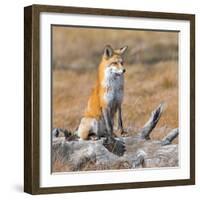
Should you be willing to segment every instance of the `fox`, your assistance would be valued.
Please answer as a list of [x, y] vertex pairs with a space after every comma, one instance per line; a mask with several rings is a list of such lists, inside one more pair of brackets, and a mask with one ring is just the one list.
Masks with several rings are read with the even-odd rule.
[[[84, 113], [77, 130], [77, 134], [81, 140], [88, 140], [90, 135], [94, 135], [98, 138], [108, 136], [112, 136], [119, 137], [125, 132], [123, 126], [122, 113], [122, 109], [121, 107], [123, 99], [124, 93], [124, 74], [126, 70], [124, 66], [124, 61], [123, 56], [129, 46], [125, 46], [119, 49], [113, 49], [110, 45], [106, 45], [103, 51], [103, 54], [100, 63], [98, 67], [96, 81], [95, 85], [89, 97], [87, 105]], [[118, 129], [115, 134], [113, 128], [114, 126], [114, 118], [118, 112]]]

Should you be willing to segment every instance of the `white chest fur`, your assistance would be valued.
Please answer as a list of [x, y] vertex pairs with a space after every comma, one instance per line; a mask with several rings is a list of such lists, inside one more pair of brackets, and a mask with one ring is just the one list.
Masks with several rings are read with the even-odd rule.
[[105, 78], [103, 82], [104, 87], [106, 88], [106, 91], [104, 95], [104, 98], [107, 103], [112, 105], [113, 104], [120, 104], [122, 103], [123, 95], [124, 76], [125, 75], [121, 74], [120, 75], [113, 72], [112, 70], [108, 69], [106, 70], [105, 71]]

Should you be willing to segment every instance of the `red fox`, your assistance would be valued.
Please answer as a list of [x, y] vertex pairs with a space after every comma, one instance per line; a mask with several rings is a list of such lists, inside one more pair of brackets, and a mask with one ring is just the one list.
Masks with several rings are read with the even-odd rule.
[[118, 111], [118, 134], [115, 134], [118, 136], [124, 132], [123, 127], [121, 107], [122, 102], [124, 93], [124, 76], [125, 70], [123, 62], [123, 55], [127, 49], [127, 46], [123, 47], [119, 49], [115, 50], [109, 45], [104, 48], [104, 52], [101, 61], [99, 65], [96, 83], [89, 98], [86, 110], [78, 128], [77, 134], [80, 138], [84, 140], [88, 139], [90, 134], [94, 134], [98, 137], [107, 136], [113, 135], [114, 117]]

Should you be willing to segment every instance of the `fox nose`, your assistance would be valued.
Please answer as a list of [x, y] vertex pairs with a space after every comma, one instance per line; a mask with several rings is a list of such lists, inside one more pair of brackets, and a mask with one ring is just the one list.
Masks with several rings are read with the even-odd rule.
[[123, 73], [127, 72], [126, 71], [126, 69], [123, 69]]

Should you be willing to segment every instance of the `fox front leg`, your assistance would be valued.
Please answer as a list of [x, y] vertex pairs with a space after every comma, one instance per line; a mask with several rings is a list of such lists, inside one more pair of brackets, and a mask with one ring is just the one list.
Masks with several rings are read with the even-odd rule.
[[113, 131], [113, 126], [112, 121], [111, 119], [109, 110], [105, 109], [102, 110], [102, 111], [107, 131], [107, 133], [106, 137], [103, 142], [103, 144], [107, 150], [108, 149], [111, 152], [119, 156], [123, 156], [126, 150], [125, 145], [123, 141], [124, 140], [117, 139], [112, 135]]
[[108, 109], [102, 109], [103, 117], [105, 122], [107, 133], [110, 137], [111, 136], [113, 132], [113, 125], [111, 120], [110, 113]]
[[120, 136], [124, 133], [125, 133], [123, 126], [122, 116], [121, 107], [120, 105], [118, 108], [118, 129], [116, 135], [119, 136]]

